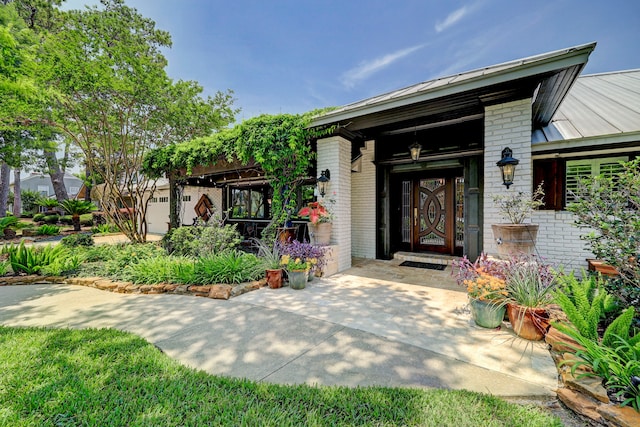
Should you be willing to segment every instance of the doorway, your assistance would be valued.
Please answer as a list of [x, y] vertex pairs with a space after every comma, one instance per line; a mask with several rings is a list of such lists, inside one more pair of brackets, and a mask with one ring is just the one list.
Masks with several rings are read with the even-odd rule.
[[396, 250], [415, 252], [434, 252], [453, 255], [462, 255], [464, 240], [464, 181], [461, 171], [457, 173], [440, 173], [429, 175], [423, 174], [402, 175], [396, 177], [394, 187], [398, 189], [398, 196], [394, 204], [396, 213], [392, 226], [399, 233], [391, 233], [396, 236], [394, 244]]

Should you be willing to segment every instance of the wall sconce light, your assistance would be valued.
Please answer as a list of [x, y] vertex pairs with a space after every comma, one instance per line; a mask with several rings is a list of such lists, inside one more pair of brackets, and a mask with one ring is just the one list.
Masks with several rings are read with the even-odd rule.
[[328, 191], [330, 179], [330, 171], [331, 170], [327, 169], [323, 171], [321, 171], [321, 176], [317, 178], [317, 184], [318, 190], [321, 196], [324, 197], [327, 191]]
[[502, 150], [502, 156], [501, 160], [496, 163], [501, 171], [503, 182], [507, 189], [512, 185], [515, 173], [515, 169], [519, 162], [519, 160], [512, 157], [512, 150], [507, 147]]
[[414, 162], [418, 161], [420, 157], [420, 153], [422, 148], [421, 143], [420, 145], [417, 141], [408, 147], [410, 151], [411, 158]]

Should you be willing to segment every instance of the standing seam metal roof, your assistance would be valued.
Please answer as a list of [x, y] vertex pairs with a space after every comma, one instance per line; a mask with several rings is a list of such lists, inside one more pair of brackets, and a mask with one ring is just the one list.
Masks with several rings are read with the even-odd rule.
[[619, 134], [640, 131], [640, 69], [581, 76], [578, 78], [568, 93], [548, 126], [534, 132], [532, 143], [538, 143]]

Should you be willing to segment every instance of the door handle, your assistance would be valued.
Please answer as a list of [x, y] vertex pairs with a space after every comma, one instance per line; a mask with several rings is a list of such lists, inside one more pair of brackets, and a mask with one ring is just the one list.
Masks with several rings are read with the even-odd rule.
[[418, 208], [416, 207], [414, 207], [414, 227], [417, 227], [418, 223]]

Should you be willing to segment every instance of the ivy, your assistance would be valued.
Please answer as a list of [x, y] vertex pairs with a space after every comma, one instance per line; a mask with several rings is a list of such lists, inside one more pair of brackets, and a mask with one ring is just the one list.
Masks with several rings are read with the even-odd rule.
[[154, 150], [147, 155], [143, 164], [143, 173], [153, 178], [174, 175], [176, 170], [185, 170], [189, 175], [195, 166], [214, 165], [221, 160], [232, 161], [237, 160], [246, 164], [253, 161], [263, 170], [274, 191], [272, 203], [272, 222], [266, 232], [273, 234], [276, 226], [283, 225], [295, 207], [295, 193], [301, 182], [307, 178], [315, 156], [311, 145], [311, 141], [331, 132], [331, 128], [318, 129], [309, 127], [311, 119], [323, 111], [316, 110], [302, 115], [283, 114], [277, 115], [262, 115], [245, 121], [233, 128], [223, 130], [210, 136], [195, 139], [184, 143], [171, 145]]

